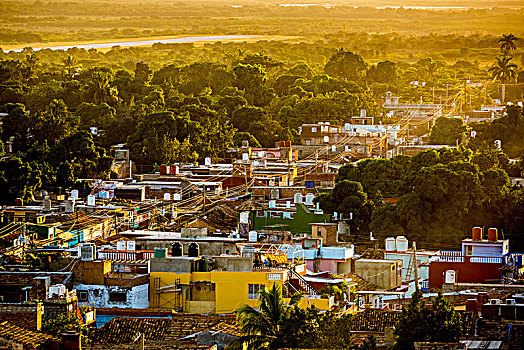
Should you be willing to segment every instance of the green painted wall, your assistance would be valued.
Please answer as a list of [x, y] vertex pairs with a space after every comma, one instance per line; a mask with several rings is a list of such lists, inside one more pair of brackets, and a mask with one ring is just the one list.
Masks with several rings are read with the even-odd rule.
[[[331, 214], [314, 214], [303, 204], [298, 204], [296, 211], [293, 216], [293, 219], [286, 219], [282, 217], [284, 211], [277, 209], [269, 209], [265, 210], [265, 217], [258, 217], [255, 212], [251, 212], [251, 220], [254, 230], [266, 230], [266, 226], [276, 225], [281, 224], [288, 225], [283, 228], [284, 231], [289, 231], [296, 234], [301, 233], [311, 233], [310, 223], [331, 222]], [[280, 218], [271, 218], [269, 212], [280, 212]], [[270, 230], [278, 231], [281, 228], [274, 228]]]

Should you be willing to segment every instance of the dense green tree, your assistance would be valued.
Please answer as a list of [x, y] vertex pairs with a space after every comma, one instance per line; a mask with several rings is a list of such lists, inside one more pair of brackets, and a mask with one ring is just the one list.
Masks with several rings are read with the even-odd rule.
[[394, 332], [397, 337], [394, 348], [403, 350], [414, 349], [414, 342], [456, 342], [462, 332], [462, 322], [459, 314], [454, 311], [453, 307], [443, 296], [441, 292], [433, 301], [433, 305], [432, 309], [426, 307], [422, 293], [417, 289], [412, 295], [409, 306], [403, 308], [401, 316], [395, 326]]
[[93, 70], [88, 77], [86, 84], [83, 90], [84, 98], [86, 102], [90, 102], [97, 104], [106, 103], [113, 106], [117, 104], [118, 100], [118, 89], [112, 85], [112, 79], [111, 74], [102, 70]]
[[41, 143], [46, 142], [50, 146], [56, 145], [59, 141], [75, 132], [78, 126], [78, 119], [73, 114], [69, 112], [65, 103], [61, 100], [53, 100], [49, 105], [45, 111], [37, 113], [32, 119], [31, 133], [33, 141]]
[[350, 81], [354, 81], [359, 82], [366, 70], [366, 64], [363, 58], [359, 55], [352, 52], [342, 49], [336, 51], [330, 58], [325, 67], [324, 70], [326, 73], [332, 76], [346, 79]]
[[17, 157], [11, 157], [11, 158], [0, 160], [0, 202], [4, 204], [12, 204], [16, 198], [20, 198], [25, 201], [29, 201], [33, 199], [35, 191], [40, 187], [41, 183], [40, 174], [38, 170], [33, 167], [28, 163]]
[[396, 63], [389, 61], [384, 61], [370, 67], [367, 72], [367, 78], [369, 82], [373, 83], [383, 83], [389, 86], [393, 86], [397, 84], [399, 77], [399, 75]]
[[453, 145], [461, 143], [466, 136], [467, 128], [462, 118], [454, 118], [440, 117], [436, 119], [435, 124], [432, 128], [429, 141], [430, 144], [445, 145]]
[[14, 152], [21, 151], [25, 151], [30, 147], [28, 135], [31, 125], [31, 120], [30, 115], [23, 104], [9, 104], [4, 107], [8, 115], [2, 118], [2, 139], [6, 144], [12, 140], [12, 148]]

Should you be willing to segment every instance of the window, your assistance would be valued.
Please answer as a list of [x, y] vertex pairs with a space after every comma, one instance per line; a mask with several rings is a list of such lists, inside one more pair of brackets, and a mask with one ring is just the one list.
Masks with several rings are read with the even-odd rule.
[[263, 211], [257, 211], [256, 214], [257, 217], [265, 217], [265, 212]]
[[77, 291], [78, 297], [78, 301], [85, 302], [89, 301], [88, 300], [88, 292], [86, 291]]
[[258, 293], [259, 291], [264, 289], [266, 285], [262, 284], [248, 284], [248, 299], [258, 299]]
[[122, 303], [127, 301], [127, 293], [125, 292], [109, 292], [109, 301], [112, 302]]
[[312, 134], [313, 133], [317, 132], [317, 127], [312, 127], [311, 130]]
[[279, 212], [270, 212], [270, 217], [273, 218], [281, 218], [281, 213]]
[[473, 246], [466, 246], [466, 256], [472, 256], [473, 254]]

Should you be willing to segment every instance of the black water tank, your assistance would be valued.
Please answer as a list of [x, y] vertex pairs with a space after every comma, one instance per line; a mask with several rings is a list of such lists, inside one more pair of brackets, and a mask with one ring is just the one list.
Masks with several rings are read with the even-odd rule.
[[176, 242], [172, 244], [171, 249], [171, 254], [173, 257], [178, 256], [182, 256], [183, 254], [183, 247], [181, 243], [180, 242]]
[[188, 256], [191, 257], [198, 257], [199, 255], [199, 245], [195, 242], [193, 242], [188, 245]]

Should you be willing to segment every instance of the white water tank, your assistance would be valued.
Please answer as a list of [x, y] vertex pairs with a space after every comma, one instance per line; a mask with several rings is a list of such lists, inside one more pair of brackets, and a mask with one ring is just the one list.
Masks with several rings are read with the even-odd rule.
[[76, 200], [80, 199], [79, 198], [79, 191], [75, 189], [74, 188], [71, 192], [71, 196]]
[[168, 201], [171, 200], [171, 196], [170, 193], [164, 193], [164, 197], [163, 195], [164, 200]]
[[361, 109], [360, 112], [360, 116], [361, 118], [365, 118], [366, 116], [366, 109]]
[[94, 195], [88, 195], [87, 200], [87, 205], [90, 206], [95, 206], [96, 200]]
[[248, 153], [243, 153], [242, 155], [242, 159], [243, 161], [247, 161], [249, 160], [249, 156]]
[[258, 240], [258, 233], [255, 231], [249, 231], [248, 236], [248, 241], [251, 242], [257, 242]]
[[302, 203], [302, 201], [303, 195], [300, 193], [296, 193], [294, 196], [294, 203], [297, 204]]
[[181, 195], [179, 193], [175, 193], [174, 195], [173, 193], [173, 200], [176, 201], [180, 201], [181, 199]]
[[385, 250], [388, 251], [396, 251], [396, 239], [393, 237], [387, 237], [385, 241]]
[[65, 202], [65, 212], [68, 213], [74, 213], [75, 209], [75, 201], [73, 197], [69, 197]]
[[136, 248], [135, 241], [127, 241], [126, 243], [126, 247], [128, 251], [134, 251]]
[[406, 252], [408, 249], [408, 240], [403, 236], [398, 236], [396, 239], [396, 250], [399, 252]]
[[308, 205], [313, 205], [313, 201], [315, 197], [312, 193], [308, 193], [307, 195], [306, 193], [305, 200], [305, 204]]
[[244, 224], [248, 224], [249, 222], [249, 212], [241, 212], [239, 216], [239, 219], [240, 223]]
[[210, 157], [206, 157], [204, 161], [205, 165], [207, 166], [211, 166], [212, 164], [211, 159]]
[[447, 270], [445, 273], [445, 279], [444, 283], [447, 284], [454, 284], [456, 279], [456, 272], [453, 270]]
[[256, 250], [254, 246], [250, 245], [246, 245], [242, 247], [241, 256], [244, 257], [254, 257], [255, 255]]
[[120, 240], [121, 241], [117, 241], [117, 250], [126, 250], [126, 241]]

